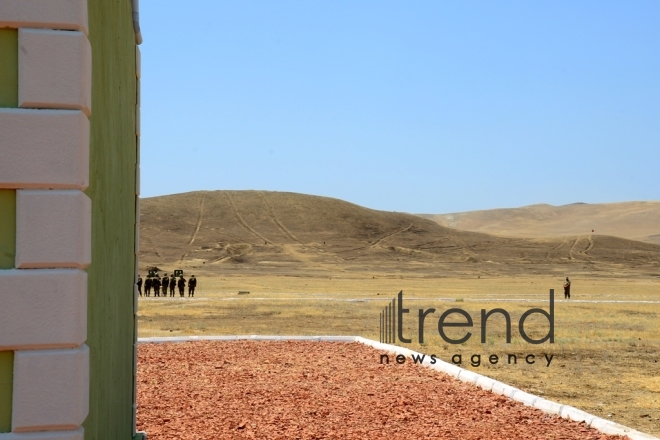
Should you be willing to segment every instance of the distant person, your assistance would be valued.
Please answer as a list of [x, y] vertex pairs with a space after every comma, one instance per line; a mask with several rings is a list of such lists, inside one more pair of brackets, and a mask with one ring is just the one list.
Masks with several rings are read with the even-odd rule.
[[188, 286], [189, 290], [188, 295], [190, 297], [194, 297], [195, 290], [197, 282], [197, 281], [194, 275], [191, 275], [191, 276], [188, 281]]
[[143, 281], [140, 275], [138, 273], [138, 276], [136, 284], [138, 289], [139, 295], [140, 296], [142, 296], [142, 287]]
[[180, 276], [177, 283], [178, 289], [179, 289], [180, 297], [184, 297], [185, 293], [185, 288], [186, 282], [182, 275]]
[[145, 296], [148, 297], [150, 296], [152, 287], [153, 281], [150, 275], [148, 275], [146, 280], [145, 283]]
[[163, 278], [162, 281], [162, 295], [163, 297], [167, 297], [167, 293], [169, 285], [169, 278], [167, 275], [167, 273], [165, 273]]
[[169, 285], [170, 293], [170, 297], [174, 297], [175, 295], [175, 286], [176, 288], [177, 281], [175, 276], [173, 276], [170, 278]]
[[570, 299], [570, 291], [571, 283], [568, 277], [566, 277], [566, 280], [563, 287], [564, 287], [564, 295], [565, 299]]
[[161, 282], [160, 277], [157, 276], [153, 279], [152, 284], [152, 285], [154, 289], [154, 296], [160, 296]]

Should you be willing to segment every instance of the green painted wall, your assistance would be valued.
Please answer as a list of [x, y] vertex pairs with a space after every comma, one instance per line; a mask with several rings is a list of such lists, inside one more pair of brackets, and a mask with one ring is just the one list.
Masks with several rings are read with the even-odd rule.
[[136, 167], [137, 151], [135, 131], [136, 80], [135, 69], [135, 37], [132, 22], [131, 0], [88, 0], [89, 38], [91, 43], [93, 64], [90, 169], [90, 186], [86, 192], [92, 201], [92, 263], [88, 269], [88, 336], [87, 343], [90, 348], [90, 412], [84, 424], [86, 439], [128, 440], [133, 434], [133, 344], [135, 339], [133, 324], [133, 288], [135, 264], [134, 246]]
[[2, 28], [0, 31], [0, 107], [18, 107], [18, 33], [16, 29], [10, 29]]
[[[2, 28], [0, 32], [0, 107], [18, 107], [18, 30]], [[9, 269], [15, 267], [16, 206], [16, 194], [15, 190], [0, 189], [0, 269]], [[13, 351], [0, 351], [0, 433], [11, 431], [12, 392], [13, 382]]]
[[16, 191], [9, 189], [0, 189], [0, 269], [9, 269], [14, 268], [15, 264], [16, 226]]
[[0, 351], [0, 433], [11, 431], [11, 407], [12, 397], [13, 375], [13, 351]]

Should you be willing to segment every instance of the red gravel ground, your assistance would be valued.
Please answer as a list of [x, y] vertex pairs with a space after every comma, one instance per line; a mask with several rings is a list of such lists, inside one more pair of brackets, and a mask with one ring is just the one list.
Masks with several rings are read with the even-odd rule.
[[539, 411], [412, 363], [380, 365], [378, 351], [359, 343], [242, 341], [224, 342], [201, 341], [184, 343], [144, 344], [139, 345], [138, 378], [138, 430], [146, 430], [149, 440], [190, 439], [203, 440], [252, 438], [257, 439], [614, 439], [622, 437], [604, 435], [582, 424], [547, 415]]

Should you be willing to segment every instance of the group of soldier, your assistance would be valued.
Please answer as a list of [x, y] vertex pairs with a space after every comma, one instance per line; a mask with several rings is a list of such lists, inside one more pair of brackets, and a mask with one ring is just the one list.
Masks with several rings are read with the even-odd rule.
[[[169, 278], [166, 272], [161, 280], [158, 274], [148, 275], [144, 283], [144, 297], [150, 297], [153, 289], [154, 297], [167, 297], [169, 289], [169, 297], [175, 297], [175, 288], [178, 287], [180, 297], [184, 297], [185, 293], [186, 281], [182, 274], [178, 278], [174, 275]], [[188, 297], [194, 297], [195, 290], [197, 283], [195, 276], [191, 275], [187, 282], [188, 286]], [[143, 280], [139, 274], [136, 284], [138, 288], [139, 296], [142, 296], [142, 292]]]

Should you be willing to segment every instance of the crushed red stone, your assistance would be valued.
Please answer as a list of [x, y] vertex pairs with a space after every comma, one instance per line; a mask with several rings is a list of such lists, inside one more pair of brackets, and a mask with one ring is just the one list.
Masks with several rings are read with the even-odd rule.
[[457, 380], [438, 372], [409, 362], [399, 366], [392, 358], [390, 365], [380, 365], [378, 351], [359, 343], [304, 342], [296, 341], [243, 341], [221, 342], [200, 341], [183, 343], [141, 344], [138, 351], [138, 429], [146, 432], [150, 440], [191, 439], [205, 440], [250, 438], [259, 439], [414, 439], [620, 439], [624, 437], [604, 435], [584, 425], [547, 414]]

